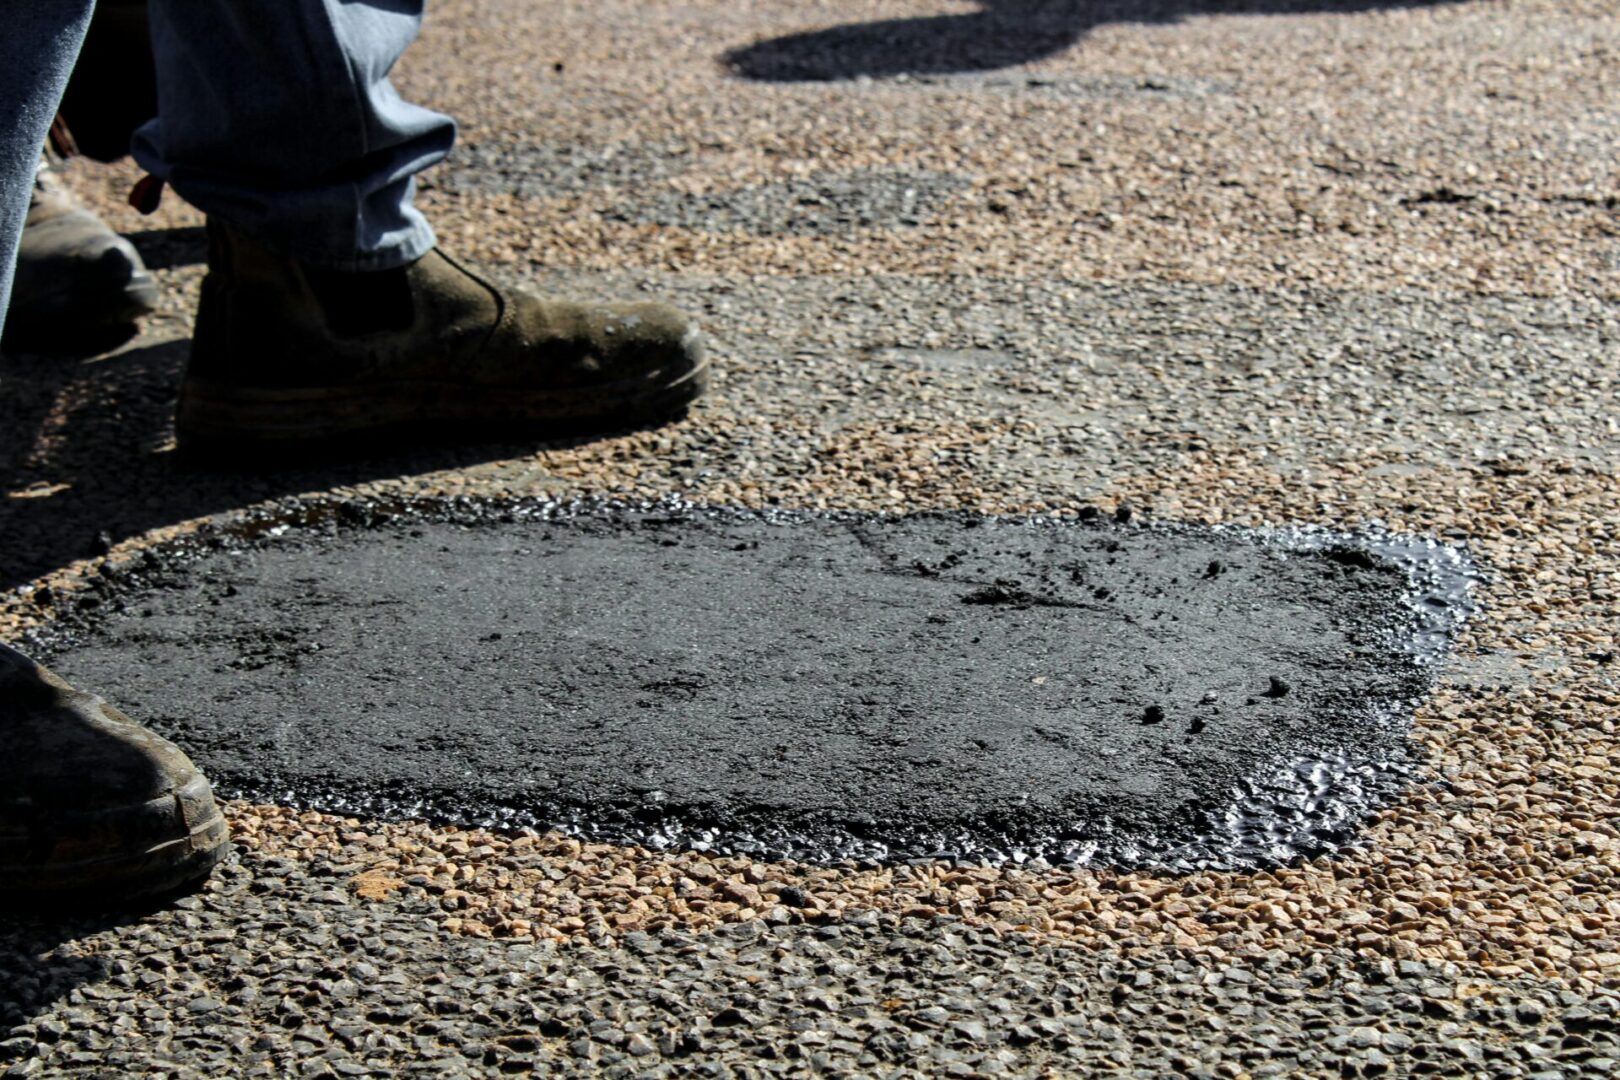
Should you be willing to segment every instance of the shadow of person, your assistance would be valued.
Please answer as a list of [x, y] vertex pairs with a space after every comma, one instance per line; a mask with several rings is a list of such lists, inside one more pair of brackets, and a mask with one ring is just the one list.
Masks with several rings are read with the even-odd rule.
[[[99, 983], [109, 976], [108, 963], [101, 956], [81, 954], [75, 946], [78, 939], [129, 921], [134, 917], [47, 919], [32, 915], [18, 916], [0, 912], [0, 1045], [15, 1036], [20, 1025], [30, 1024], [76, 988]], [[7, 1064], [6, 1055], [0, 1055], [0, 1064]]]
[[837, 27], [766, 40], [728, 53], [724, 61], [738, 75], [758, 81], [835, 81], [855, 78], [981, 72], [1015, 66], [1061, 52], [1075, 44], [1095, 23], [1091, 13], [1095, 5], [1071, 0], [988, 0], [982, 10], [970, 13], [896, 19]]
[[168, 269], [183, 266], [206, 264], [207, 243], [205, 230], [199, 226], [144, 230], [123, 234], [135, 246], [149, 270]]
[[1096, 26], [1111, 23], [1166, 23], [1192, 16], [1349, 12], [1430, 5], [1454, 0], [1140, 0], [983, 0], [977, 12], [885, 20], [804, 32], [765, 40], [725, 53], [724, 62], [738, 77], [767, 82], [819, 81], [978, 73], [1007, 68], [1047, 58], [1070, 48]]
[[[81, 906], [8, 905], [0, 908], [0, 1070], [26, 1063], [31, 1049], [5, 1046], [13, 1038], [41, 1039], [36, 1023], [50, 1012], [53, 1006], [77, 990], [117, 977], [119, 972], [91, 939], [112, 930], [135, 925], [162, 911], [173, 897], [160, 897], [102, 912]], [[23, 1070], [19, 1075], [37, 1075]]]
[[551, 438], [449, 429], [438, 439], [424, 436], [276, 459], [273, 469], [185, 458], [168, 448], [176, 390], [190, 342], [176, 338], [74, 363], [56, 357], [6, 354], [0, 378], [0, 566], [0, 589], [14, 588], [78, 560], [105, 553], [111, 545], [155, 529], [289, 495], [409, 475], [469, 468], [483, 463], [530, 455], [540, 449], [578, 446], [678, 420], [671, 416], [610, 432]]

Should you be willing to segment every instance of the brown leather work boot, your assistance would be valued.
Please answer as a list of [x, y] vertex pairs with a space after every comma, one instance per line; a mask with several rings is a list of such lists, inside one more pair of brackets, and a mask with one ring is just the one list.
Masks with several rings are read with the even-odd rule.
[[0, 903], [34, 906], [39, 902], [64, 901], [112, 908], [199, 884], [228, 851], [227, 831], [206, 779], [177, 747], [137, 725], [100, 698], [76, 690], [17, 651], [0, 644]]
[[10, 307], [5, 315], [4, 340], [7, 347], [52, 352], [102, 346], [132, 333], [136, 319], [156, 309], [157, 285], [133, 246], [77, 200], [42, 163], [36, 178], [19, 248]]
[[281, 256], [217, 221], [210, 226], [209, 271], [203, 285], [190, 361], [182, 382], [176, 427], [181, 448], [235, 453], [292, 451], [310, 443], [465, 426], [481, 436], [498, 427], [547, 436], [620, 429], [670, 417], [700, 395], [707, 381], [702, 336], [688, 317], [659, 303], [591, 304], [547, 300], [494, 286], [437, 249], [400, 269], [359, 273], [327, 272]]

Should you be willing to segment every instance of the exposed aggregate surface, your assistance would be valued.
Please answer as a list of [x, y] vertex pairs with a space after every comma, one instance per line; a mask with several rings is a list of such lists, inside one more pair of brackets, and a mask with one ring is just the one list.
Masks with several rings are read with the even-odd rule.
[[[9, 923], [0, 938], [0, 1052], [17, 1075], [289, 1073], [490, 1072], [513, 1060], [565, 1073], [674, 1067], [743, 1072], [1092, 1073], [1328, 1074], [1609, 1075], [1620, 960], [1615, 534], [1618, 527], [1616, 118], [1620, 28], [1608, 3], [1302, 4], [1092, 4], [1030, 39], [968, 19], [981, 5], [915, 1], [607, 3], [442, 3], [399, 74], [407, 93], [457, 114], [472, 152], [423, 194], [447, 247], [553, 289], [666, 295], [701, 314], [715, 344], [717, 390], [680, 426], [570, 446], [439, 449], [257, 477], [185, 472], [169, 452], [169, 413], [199, 270], [195, 214], [171, 200], [150, 220], [120, 208], [132, 171], [73, 166], [73, 179], [161, 265], [165, 309], [126, 350], [82, 361], [8, 356], [0, 376], [0, 580], [8, 635], [50, 616], [49, 593], [202, 519], [305, 491], [680, 496], [719, 504], [1072, 513], [1090, 503], [1167, 520], [1389, 527], [1465, 542], [1489, 574], [1479, 615], [1414, 724], [1429, 772], [1345, 854], [1260, 873], [1151, 874], [941, 865], [818, 868], [334, 817], [230, 803], [241, 855], [195, 900], [138, 921]], [[727, 52], [784, 35], [908, 18], [948, 61], [845, 81], [788, 82]], [[859, 30], [841, 71], [875, 67]], [[825, 66], [825, 36], [788, 57]]]

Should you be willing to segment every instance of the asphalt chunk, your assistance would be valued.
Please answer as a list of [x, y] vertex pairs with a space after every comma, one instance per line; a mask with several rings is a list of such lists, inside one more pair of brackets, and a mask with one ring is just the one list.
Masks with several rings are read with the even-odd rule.
[[1195, 865], [1282, 860], [1344, 844], [1361, 817], [1405, 776], [1405, 713], [1429, 683], [1427, 656], [1451, 600], [1420, 592], [1412, 567], [1367, 545], [1368, 567], [1347, 575], [1332, 554], [1354, 539], [939, 513], [899, 517], [603, 505], [416, 509], [402, 516], [339, 502], [313, 518], [151, 549], [131, 566], [113, 569], [62, 619], [52, 652], [65, 675], [113, 694], [134, 714], [185, 747], [227, 793], [333, 811], [511, 826], [560, 826], [597, 838], [811, 860], [940, 857]]

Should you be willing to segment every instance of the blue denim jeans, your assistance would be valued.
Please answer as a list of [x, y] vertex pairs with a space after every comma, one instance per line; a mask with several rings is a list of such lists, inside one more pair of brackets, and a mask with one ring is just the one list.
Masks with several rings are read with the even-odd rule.
[[0, 35], [0, 324], [10, 295], [17, 250], [44, 141], [89, 22], [94, 0], [0, 0], [0, 16], [5, 26]]
[[424, 0], [149, 0], [160, 116], [137, 132], [132, 150], [138, 162], [192, 204], [293, 258], [339, 270], [376, 270], [401, 266], [418, 258], [434, 245], [433, 231], [412, 204], [415, 174], [445, 157], [456, 130], [450, 118], [404, 101], [388, 80], [389, 71], [420, 30]]
[[[149, 0], [160, 116], [137, 132], [132, 149], [139, 164], [189, 202], [291, 257], [337, 270], [387, 269], [414, 261], [434, 245], [433, 231], [413, 203], [415, 174], [445, 157], [456, 130], [450, 118], [404, 101], [388, 80], [389, 71], [420, 30], [423, 0]], [[39, 151], [83, 37], [93, 0], [0, 0], [0, 302], [2, 315]]]

